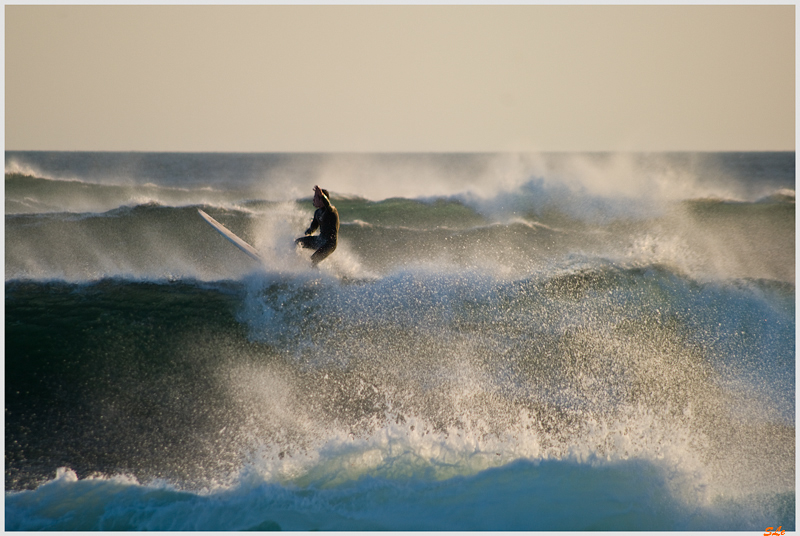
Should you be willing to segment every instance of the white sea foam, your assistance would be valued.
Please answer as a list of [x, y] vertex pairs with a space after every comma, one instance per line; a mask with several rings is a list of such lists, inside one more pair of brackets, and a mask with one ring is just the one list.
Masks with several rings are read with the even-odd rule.
[[[10, 327], [47, 320], [25, 316], [31, 304], [13, 302], [30, 291], [46, 305], [76, 310], [75, 333], [92, 332], [94, 339], [75, 337], [73, 359], [119, 360], [121, 367], [98, 384], [91, 400], [114, 432], [132, 443], [116, 450], [124, 474], [87, 475], [65, 469], [34, 490], [6, 492], [7, 530], [482, 530], [761, 530], [788, 516], [794, 501], [794, 308], [793, 205], [783, 199], [754, 203], [780, 190], [770, 178], [743, 179], [709, 157], [617, 155], [385, 155], [247, 156], [218, 181], [201, 165], [188, 166], [203, 176], [175, 179], [176, 163], [237, 161], [234, 157], [142, 156], [173, 167], [167, 172], [152, 164], [148, 173], [66, 185], [93, 188], [94, 204], [113, 187], [110, 204], [132, 201], [101, 214], [19, 214], [6, 216], [6, 268], [9, 303], [17, 307]], [[315, 182], [341, 195], [342, 233], [337, 251], [316, 269], [294, 241], [308, 226], [313, 210], [307, 198]], [[261, 251], [264, 263], [251, 262], [196, 216], [198, 202]], [[35, 280], [96, 281], [111, 278], [113, 284], [36, 286]], [[146, 413], [139, 392], [167, 403]], [[159, 448], [168, 435], [185, 459]], [[21, 186], [20, 203], [44, 202]], [[165, 368], [151, 364], [157, 340]], [[173, 475], [169, 482], [145, 479], [163, 472]], [[85, 436], [106, 433], [84, 423]], [[19, 472], [39, 470], [19, 461]], [[201, 379], [186, 375], [203, 365]], [[157, 295], [164, 307], [143, 302]], [[94, 320], [97, 306], [111, 313]]]
[[54, 480], [34, 490], [6, 495], [6, 529], [14, 530], [239, 530], [256, 528], [294, 530], [585, 530], [590, 529], [643, 530], [730, 530], [769, 523], [781, 505], [781, 499], [714, 485], [691, 450], [692, 437], [675, 429], [654, 433], [652, 415], [641, 414], [613, 423], [590, 423], [586, 435], [558, 453], [544, 447], [528, 430], [524, 413], [516, 430], [501, 437], [486, 438], [459, 430], [432, 432], [425, 423], [414, 419], [380, 428], [364, 439], [335, 433], [313, 451], [285, 456], [269, 448], [256, 452], [235, 482], [205, 491], [183, 492], [164, 482], [139, 483], [129, 476], [78, 479], [74, 472], [62, 468]]

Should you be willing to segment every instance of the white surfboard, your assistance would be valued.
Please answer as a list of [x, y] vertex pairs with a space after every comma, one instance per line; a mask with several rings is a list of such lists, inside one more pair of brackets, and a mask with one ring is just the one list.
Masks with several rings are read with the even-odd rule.
[[202, 210], [198, 209], [199, 214], [217, 231], [242, 251], [255, 260], [259, 262], [264, 262], [257, 250], [232, 232]]

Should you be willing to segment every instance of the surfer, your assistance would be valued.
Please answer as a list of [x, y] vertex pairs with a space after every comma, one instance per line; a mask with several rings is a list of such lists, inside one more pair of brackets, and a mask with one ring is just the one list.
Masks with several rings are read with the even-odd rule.
[[[296, 239], [295, 243], [307, 248], [317, 250], [310, 256], [314, 266], [331, 254], [336, 249], [339, 226], [339, 217], [337, 209], [330, 202], [328, 191], [315, 185], [313, 203], [316, 208], [310, 227], [305, 232], [306, 236]], [[319, 235], [312, 235], [319, 228]]]

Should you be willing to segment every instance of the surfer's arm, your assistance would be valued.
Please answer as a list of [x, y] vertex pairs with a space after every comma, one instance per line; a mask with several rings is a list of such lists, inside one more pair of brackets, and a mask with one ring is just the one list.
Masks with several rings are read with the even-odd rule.
[[322, 200], [325, 207], [326, 208], [330, 208], [332, 205], [330, 201], [323, 191], [319, 186], [314, 186], [315, 193], [317, 193]]
[[309, 235], [313, 233], [318, 228], [320, 224], [317, 217], [317, 216], [316, 212], [309, 227], [305, 232], [305, 235]]

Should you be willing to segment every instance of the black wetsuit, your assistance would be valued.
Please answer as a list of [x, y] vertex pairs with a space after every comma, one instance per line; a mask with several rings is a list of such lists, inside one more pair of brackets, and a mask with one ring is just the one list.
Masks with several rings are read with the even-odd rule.
[[[339, 217], [337, 209], [331, 204], [327, 196], [322, 195], [321, 197], [325, 206], [316, 210], [310, 226], [305, 232], [306, 236], [297, 239], [296, 242], [306, 248], [316, 249], [315, 253], [310, 257], [314, 265], [315, 265], [324, 259], [336, 249], [339, 229]], [[309, 236], [308, 236], [319, 228], [321, 234], [314, 236]]]

